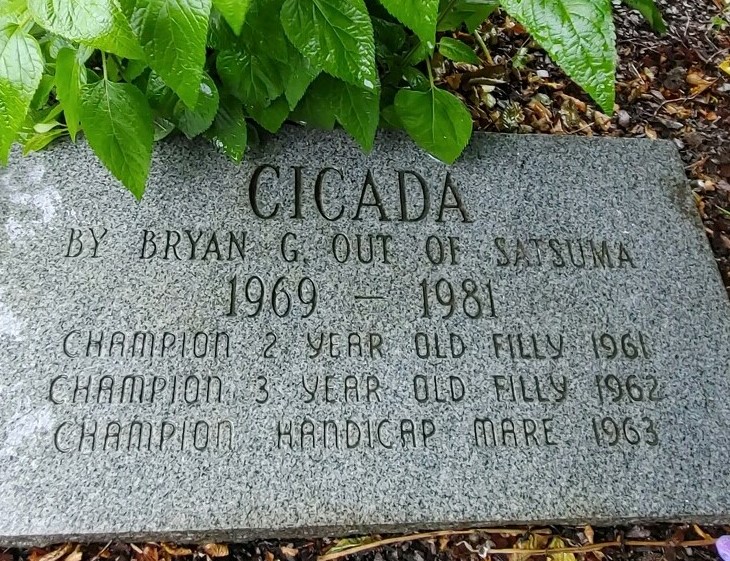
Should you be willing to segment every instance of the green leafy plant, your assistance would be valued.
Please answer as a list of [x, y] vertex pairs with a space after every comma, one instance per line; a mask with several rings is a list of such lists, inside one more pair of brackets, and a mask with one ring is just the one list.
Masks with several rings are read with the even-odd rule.
[[[243, 158], [248, 140], [258, 127], [274, 133], [288, 120], [326, 129], [342, 126], [364, 150], [371, 150], [378, 126], [403, 128], [418, 145], [446, 163], [455, 162], [472, 134], [472, 117], [460, 98], [436, 85], [432, 70], [434, 56], [476, 65], [482, 61], [473, 47], [453, 37], [451, 32], [464, 27], [472, 33], [499, 7], [519, 22], [580, 87], [606, 112], [613, 112], [616, 53], [611, 0], [51, 0], [0, 0], [0, 162], [6, 163], [12, 143], [21, 143], [24, 154], [44, 147], [64, 134], [76, 141], [81, 130], [99, 159], [139, 199], [144, 193], [154, 143], [177, 130], [191, 139], [202, 134], [237, 163]], [[665, 24], [652, 0], [625, 0], [628, 5], [639, 10], [659, 32]]]

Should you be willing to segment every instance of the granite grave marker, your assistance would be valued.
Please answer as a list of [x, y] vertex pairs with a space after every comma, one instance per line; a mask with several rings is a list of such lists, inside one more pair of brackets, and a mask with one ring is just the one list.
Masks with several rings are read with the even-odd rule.
[[205, 146], [179, 142], [158, 145], [147, 193], [139, 204], [110, 177], [84, 144], [62, 143], [25, 159], [15, 156], [0, 177], [0, 542], [14, 543], [79, 539], [228, 539], [548, 521], [597, 523], [636, 520], [730, 521], [730, 309], [674, 146], [651, 141], [478, 135], [456, 165], [447, 167], [424, 154], [402, 135], [382, 133], [371, 155], [364, 155], [342, 135], [289, 129], [253, 151], [239, 168]]

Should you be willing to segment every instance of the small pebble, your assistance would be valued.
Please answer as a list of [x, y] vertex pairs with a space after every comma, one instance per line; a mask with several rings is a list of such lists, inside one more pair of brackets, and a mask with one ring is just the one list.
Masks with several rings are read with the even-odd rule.
[[730, 535], [724, 535], [717, 539], [716, 545], [717, 551], [720, 557], [724, 561], [730, 561]]
[[541, 78], [547, 78], [549, 77], [549, 73], [547, 70], [543, 70], [541, 69], [536, 71], [537, 76]]
[[630, 125], [631, 120], [630, 116], [628, 112], [624, 110], [620, 110], [618, 113], [618, 123], [622, 128], [626, 128]]

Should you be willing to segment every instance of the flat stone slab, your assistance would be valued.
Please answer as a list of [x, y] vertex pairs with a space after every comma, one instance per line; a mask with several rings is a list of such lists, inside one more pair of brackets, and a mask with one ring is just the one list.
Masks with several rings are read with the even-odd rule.
[[114, 181], [84, 145], [62, 144], [24, 159], [16, 155], [0, 176], [0, 542], [21, 543], [77, 539], [230, 539], [514, 523], [661, 520], [730, 522], [730, 309], [673, 144], [636, 140], [477, 135], [457, 165], [447, 167], [424, 154], [402, 135], [383, 134], [366, 157], [343, 135], [290, 129], [253, 151], [242, 166], [234, 166], [206, 146], [180, 142], [158, 145], [147, 193], [140, 204]]

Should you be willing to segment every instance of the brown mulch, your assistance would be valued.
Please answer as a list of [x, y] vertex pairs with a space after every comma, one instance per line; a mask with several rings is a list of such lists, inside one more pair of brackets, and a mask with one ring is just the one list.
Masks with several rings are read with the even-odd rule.
[[630, 527], [594, 528], [590, 526], [568, 527], [513, 528], [453, 531], [438, 531], [406, 536], [372, 536], [338, 539], [282, 540], [260, 540], [242, 544], [211, 543], [196, 545], [178, 545], [170, 543], [150, 543], [64, 544], [43, 548], [36, 547], [25, 550], [7, 550], [0, 552], [0, 561], [340, 561], [557, 561], [715, 561], [717, 557], [712, 542], [730, 528], [703, 528], [696, 525], [663, 525], [645, 526], [635, 525]]
[[[436, 73], [442, 83], [463, 97], [469, 105], [477, 128], [488, 131], [640, 137], [670, 139], [677, 145], [683, 158], [706, 230], [726, 286], [730, 293], [730, 68], [730, 16], [725, 6], [725, 20], [721, 19], [722, 0], [657, 0], [668, 24], [668, 34], [658, 37], [636, 12], [622, 6], [616, 8], [616, 25], [620, 60], [617, 76], [617, 110], [612, 118], [601, 113], [585, 94], [565, 77], [520, 25], [506, 16], [496, 15], [480, 30], [484, 45], [466, 32], [458, 37], [478, 48], [485, 65], [479, 67], [442, 61]], [[725, 60], [727, 65], [724, 71], [719, 67]]]

